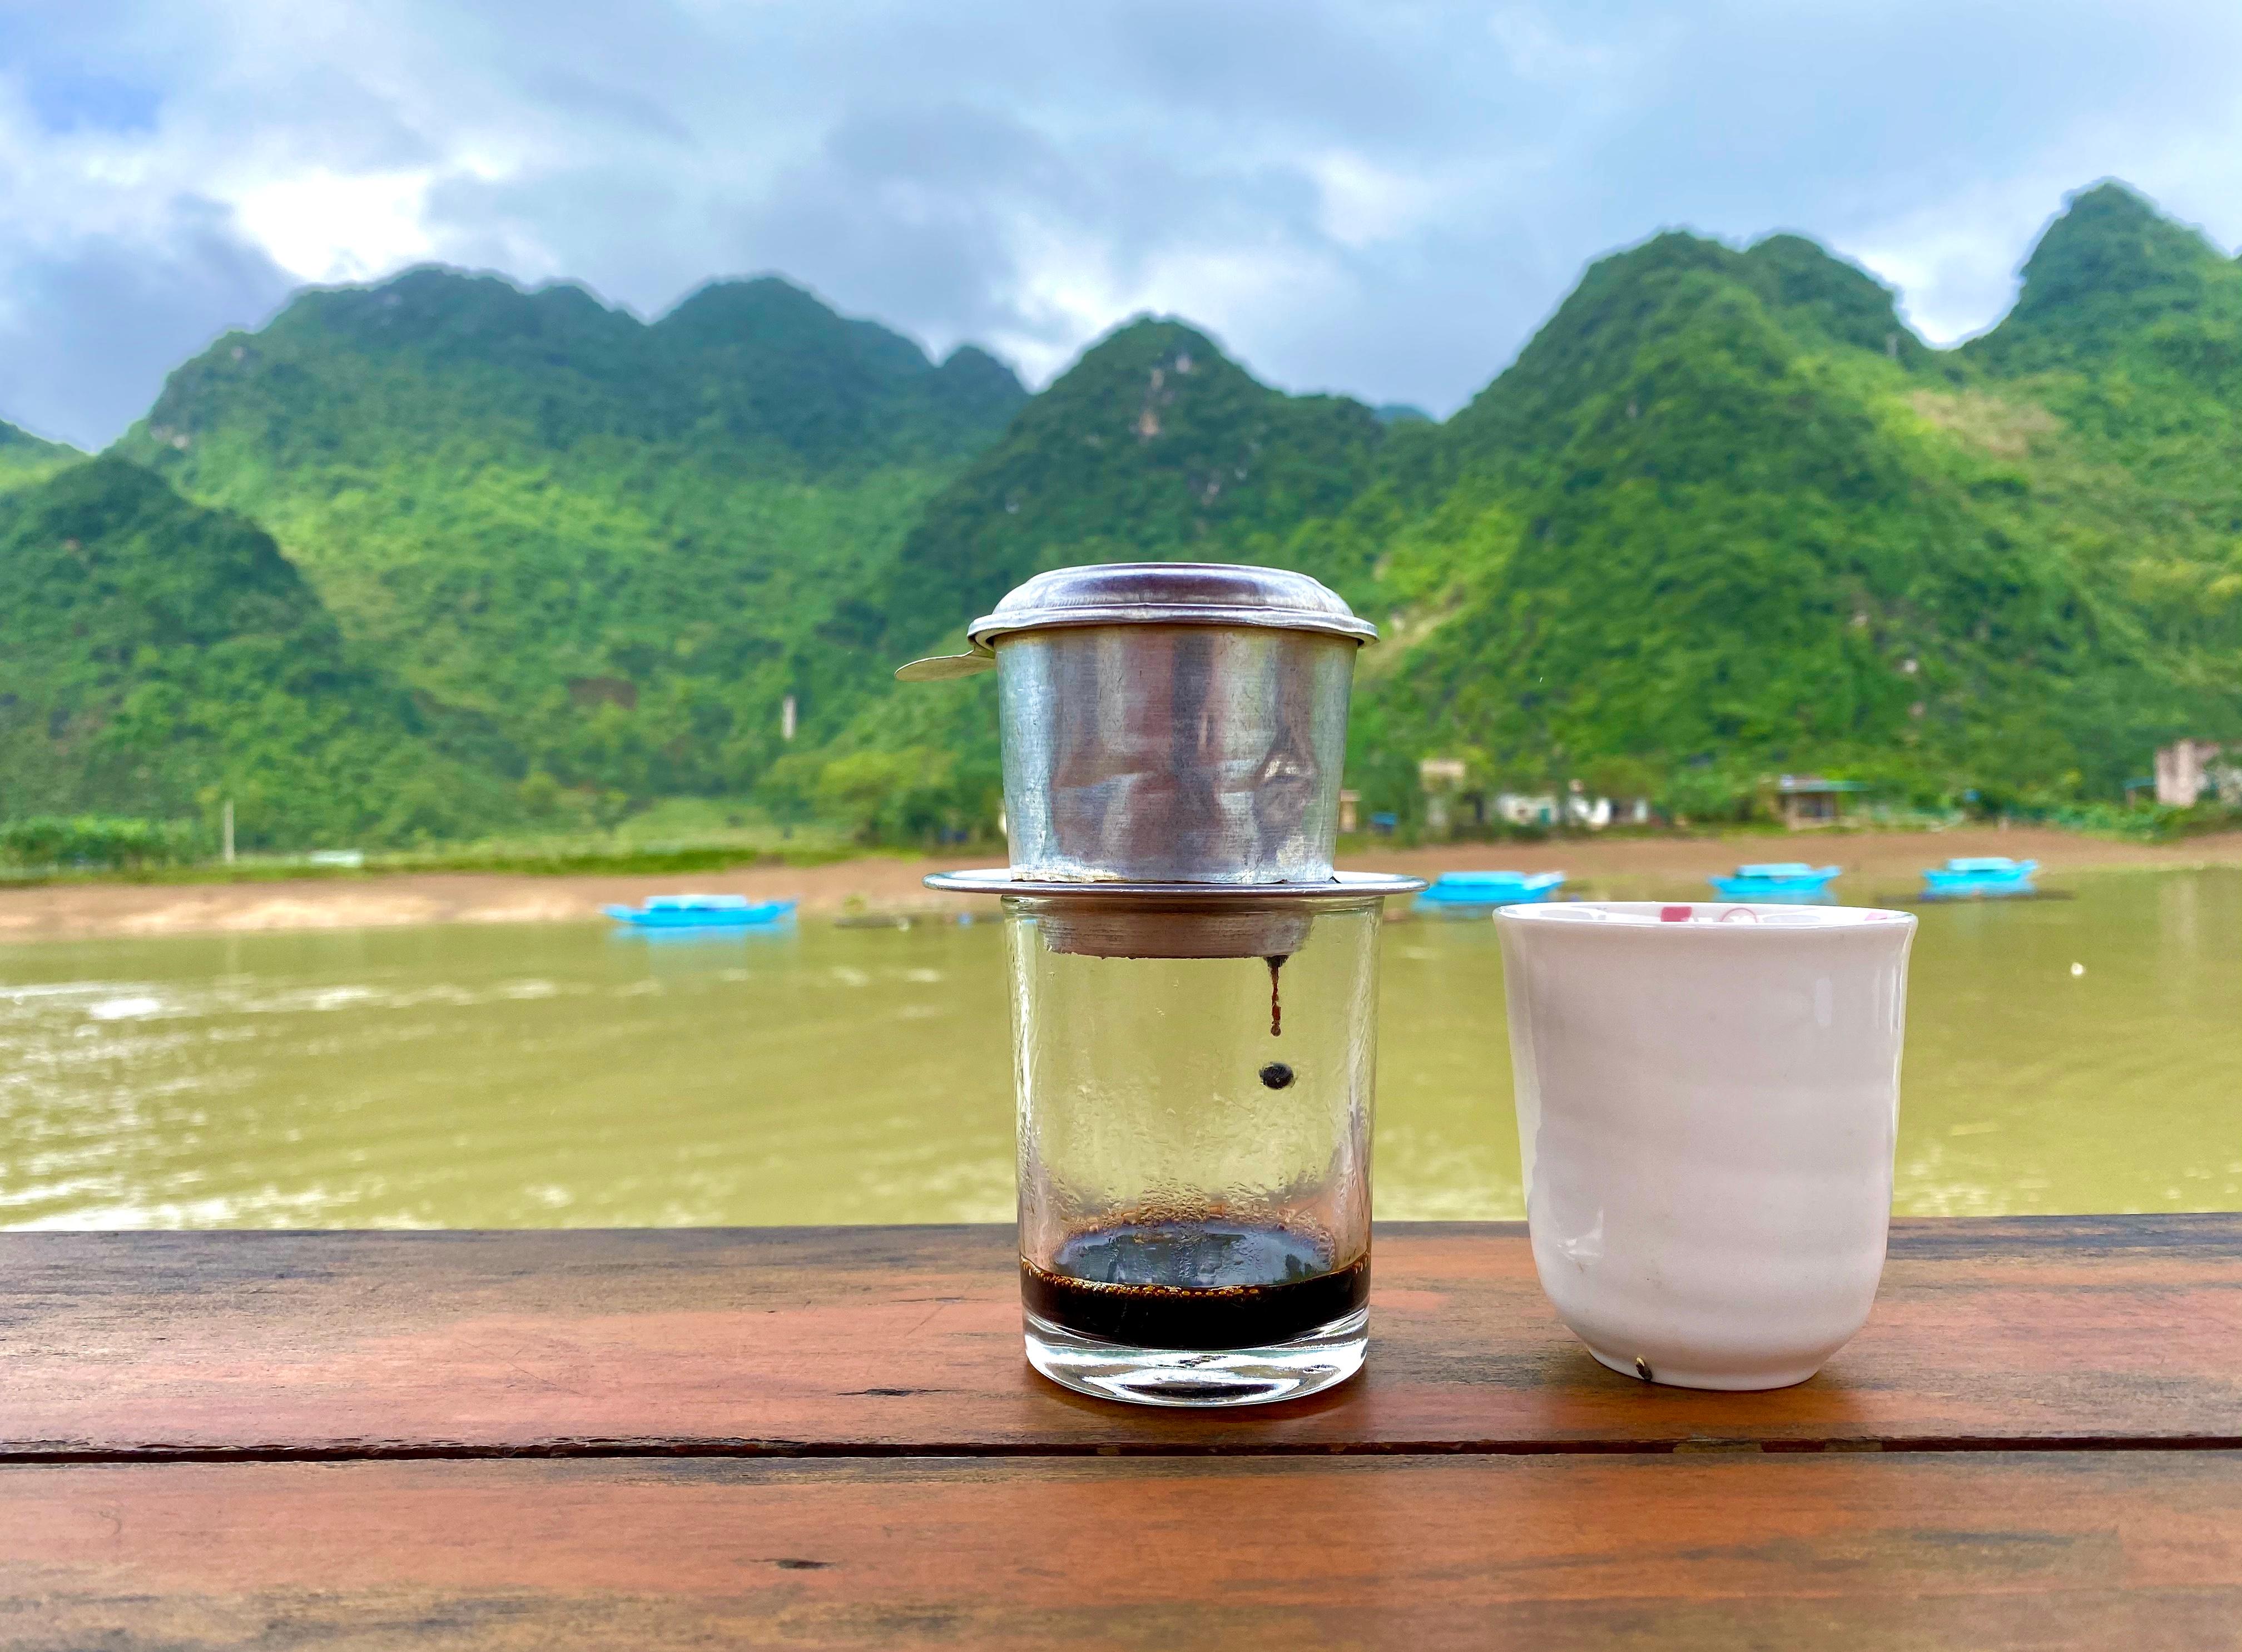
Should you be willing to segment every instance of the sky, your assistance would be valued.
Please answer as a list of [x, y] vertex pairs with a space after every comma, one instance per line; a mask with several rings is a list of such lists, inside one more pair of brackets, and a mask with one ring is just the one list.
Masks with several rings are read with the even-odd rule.
[[148, 407], [167, 372], [227, 328], [260, 325], [301, 285], [369, 280], [432, 259], [536, 282], [570, 279], [650, 319], [711, 278], [776, 271], [941, 353], [977, 341], [1042, 384], [1113, 324], [1149, 309], [1196, 322], [1270, 383], [1452, 412], [1501, 369], [1595, 256], [1675, 225], [1741, 242], [1781, 228], [1809, 234], [1894, 285], [1913, 326], [1943, 344], [1997, 321], [2031, 244], [2069, 191], [2116, 175], [2232, 251], [2242, 238], [2242, 4], [2234, 0], [1584, 0], [1426, 6], [1404, 0], [0, 0], [0, 417], [84, 447], [106, 444]]

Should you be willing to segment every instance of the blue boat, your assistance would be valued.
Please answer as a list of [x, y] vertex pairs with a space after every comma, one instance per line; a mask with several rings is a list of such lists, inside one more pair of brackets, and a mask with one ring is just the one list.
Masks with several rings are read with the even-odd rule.
[[1843, 870], [1838, 866], [1814, 867], [1803, 863], [1766, 863], [1739, 865], [1732, 876], [1708, 880], [1723, 897], [1733, 900], [1782, 903], [1822, 902], [1830, 899], [1828, 886]]
[[642, 930], [730, 929], [775, 924], [790, 918], [797, 903], [792, 899], [751, 902], [742, 896], [690, 894], [649, 897], [641, 908], [609, 904], [603, 909], [615, 921]]
[[1926, 897], [1955, 898], [2036, 894], [2032, 879], [2039, 866], [2035, 860], [2017, 861], [2007, 857], [1951, 857], [1943, 867], [1923, 870]]
[[1567, 880], [1564, 872], [1531, 874], [1515, 871], [1450, 872], [1440, 876], [1418, 896], [1418, 904], [1437, 908], [1485, 907], [1538, 903], [1551, 899]]

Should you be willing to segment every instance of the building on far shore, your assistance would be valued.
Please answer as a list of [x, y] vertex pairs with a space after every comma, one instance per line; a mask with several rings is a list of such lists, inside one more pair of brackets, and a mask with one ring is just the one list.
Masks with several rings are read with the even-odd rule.
[[1833, 826], [1844, 823], [1857, 811], [1860, 795], [1868, 789], [1865, 782], [1785, 775], [1779, 777], [1775, 789], [1777, 809], [1785, 825], [1792, 830]]
[[2154, 755], [2155, 795], [2158, 804], [2189, 808], [2212, 794], [2226, 802], [2242, 802], [2242, 752], [2233, 761], [2220, 762], [2225, 749], [2218, 742], [2185, 738], [2158, 749]]
[[1553, 794], [1525, 794], [1505, 791], [1498, 794], [1494, 801], [1495, 814], [1503, 821], [1516, 827], [1551, 827], [1556, 824], [1559, 814], [1559, 799]]
[[1426, 758], [1419, 765], [1420, 787], [1425, 799], [1426, 832], [1438, 838], [1459, 828], [1470, 829], [1501, 824], [1515, 829], [1601, 830], [1614, 824], [1646, 825], [1654, 818], [1648, 797], [1614, 798], [1591, 791], [1582, 779], [1569, 779], [1561, 791], [1482, 790], [1472, 786], [1469, 765], [1460, 758]]
[[[1435, 838], [1446, 836], [1453, 828], [1453, 806], [1460, 799], [1467, 775], [1467, 764], [1461, 759], [1426, 757], [1419, 763], [1420, 783], [1425, 800], [1426, 829]], [[1473, 820], [1478, 819], [1474, 807]]]

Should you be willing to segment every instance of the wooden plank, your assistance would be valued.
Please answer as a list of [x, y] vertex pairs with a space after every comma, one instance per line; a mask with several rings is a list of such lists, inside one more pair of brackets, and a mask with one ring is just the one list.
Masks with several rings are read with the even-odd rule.
[[92, 1648], [518, 1649], [761, 1645], [824, 1648], [1467, 1647], [1529, 1642], [1543, 1649], [2231, 1647], [2242, 1636], [2242, 1453], [2018, 1453], [2015, 1454], [1092, 1460], [1040, 1459], [37, 1466], [0, 1467], [0, 1640], [17, 1652]]
[[2242, 1443], [2242, 1215], [1903, 1222], [1871, 1326], [1813, 1383], [1771, 1395], [1712, 1395], [1646, 1387], [1606, 1372], [1583, 1353], [1547, 1308], [1516, 1228], [1433, 1224], [1382, 1230], [1376, 1255], [1371, 1364], [1364, 1379], [1315, 1400], [1236, 1414], [1149, 1412], [1077, 1399], [1036, 1378], [1022, 1362], [1010, 1232], [994, 1228], [285, 1234], [0, 1234], [0, 1456], [50, 1460], [141, 1453], [949, 1452], [1661, 1449], [1717, 1440], [1933, 1446]]

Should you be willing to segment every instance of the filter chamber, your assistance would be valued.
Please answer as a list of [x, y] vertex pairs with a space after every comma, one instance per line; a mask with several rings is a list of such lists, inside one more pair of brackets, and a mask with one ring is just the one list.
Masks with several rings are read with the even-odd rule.
[[1251, 626], [1131, 624], [1069, 627], [1007, 636], [996, 644], [1010, 864], [1022, 874], [1060, 880], [1251, 884], [1326, 879], [1332, 870], [1352, 675], [1359, 641], [1347, 636]]

